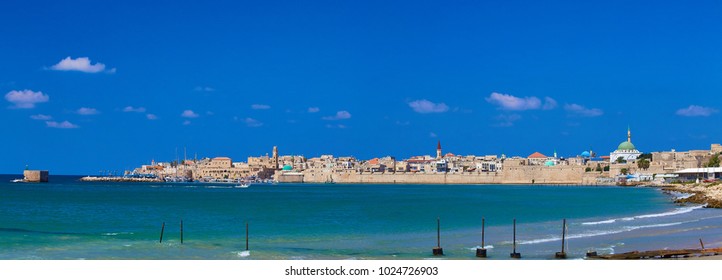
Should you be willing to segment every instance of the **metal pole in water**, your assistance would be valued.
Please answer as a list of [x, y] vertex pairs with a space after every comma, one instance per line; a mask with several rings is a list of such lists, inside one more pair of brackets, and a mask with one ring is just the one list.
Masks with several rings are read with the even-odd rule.
[[248, 234], [249, 232], [248, 227], [249, 229], [248, 222], [246, 222], [246, 251], [250, 250], [249, 249], [249, 234]]
[[516, 252], [516, 219], [514, 219], [513, 222], [513, 251], [510, 255], [511, 258], [517, 259], [521, 258], [521, 254]]
[[165, 224], [165, 222], [162, 223], [162, 228], [161, 230], [159, 243], [162, 243], [164, 230]]
[[699, 242], [700, 240], [700, 244], [702, 248], [702, 250], [706, 250], [705, 249], [702, 239], [700, 237]]
[[180, 239], [182, 245], [183, 243], [183, 221], [181, 218], [180, 223]]
[[566, 258], [565, 247], [565, 242], [566, 224], [566, 219], [564, 219], [563, 222], [562, 242], [562, 247], [561, 252], [557, 252], [555, 255], [555, 258], [560, 259], [564, 259]]
[[433, 248], [432, 252], [434, 256], [444, 255], [443, 254], [443, 250], [440, 246], [440, 219], [441, 218], [437, 217], [437, 247]]
[[482, 217], [482, 243], [481, 248], [477, 248], [476, 253], [476, 257], [482, 258], [486, 258], [487, 256], [487, 251], [485, 248], [485, 219], [486, 218]]

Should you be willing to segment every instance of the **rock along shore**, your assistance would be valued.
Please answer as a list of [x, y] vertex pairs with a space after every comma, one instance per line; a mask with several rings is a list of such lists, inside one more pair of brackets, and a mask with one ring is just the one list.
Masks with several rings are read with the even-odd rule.
[[676, 184], [667, 186], [663, 188], [663, 190], [680, 192], [692, 194], [692, 196], [685, 198], [677, 199], [676, 202], [681, 203], [688, 203], [707, 204], [706, 208], [722, 208], [722, 182], [715, 182], [711, 183], [687, 184]]

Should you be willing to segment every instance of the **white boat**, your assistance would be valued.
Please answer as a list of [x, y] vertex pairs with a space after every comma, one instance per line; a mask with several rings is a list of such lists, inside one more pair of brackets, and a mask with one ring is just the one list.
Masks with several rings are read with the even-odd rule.
[[21, 182], [25, 182], [25, 180], [23, 179], [14, 179], [10, 182], [16, 183]]
[[245, 183], [245, 182], [239, 185], [236, 185], [235, 188], [248, 188], [250, 185], [250, 183]]

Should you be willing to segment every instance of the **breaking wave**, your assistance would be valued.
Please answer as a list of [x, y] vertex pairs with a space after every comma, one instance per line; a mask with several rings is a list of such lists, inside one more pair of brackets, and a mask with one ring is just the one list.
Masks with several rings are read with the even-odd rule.
[[691, 212], [698, 209], [704, 208], [707, 204], [702, 205], [698, 205], [687, 207], [678, 208], [674, 210], [666, 212], [652, 214], [640, 215], [631, 217], [627, 217], [616, 219], [612, 219], [600, 221], [582, 223], [582, 225], [590, 225], [609, 224], [613, 223], [619, 220], [626, 221], [630, 221], [638, 219], [653, 218], [669, 216], [677, 215]]

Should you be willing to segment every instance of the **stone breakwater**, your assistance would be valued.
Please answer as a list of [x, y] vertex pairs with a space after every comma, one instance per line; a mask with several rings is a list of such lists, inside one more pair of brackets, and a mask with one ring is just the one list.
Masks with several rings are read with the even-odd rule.
[[718, 182], [713, 183], [687, 184], [684, 185], [677, 184], [665, 187], [665, 190], [674, 191], [692, 194], [692, 196], [676, 200], [676, 202], [683, 203], [689, 202], [690, 203], [707, 204], [707, 208], [722, 208], [722, 183]]
[[87, 176], [81, 178], [80, 181], [91, 182], [162, 182], [162, 180], [158, 178], [137, 178], [115, 177], [97, 177]]

